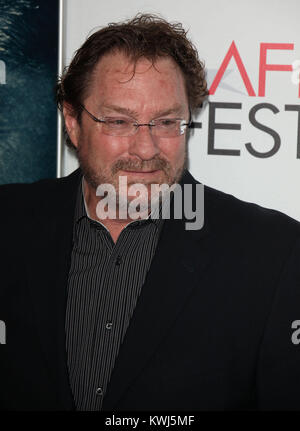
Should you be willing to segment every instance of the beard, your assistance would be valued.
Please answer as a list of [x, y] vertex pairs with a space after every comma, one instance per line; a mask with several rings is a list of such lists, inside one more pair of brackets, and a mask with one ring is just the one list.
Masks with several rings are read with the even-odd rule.
[[136, 196], [128, 196], [127, 189], [126, 191], [119, 187], [119, 178], [121, 175], [126, 176], [123, 172], [118, 176], [118, 171], [151, 171], [160, 170], [159, 176], [156, 177], [156, 181], [139, 178], [138, 182], [126, 179], [128, 187], [138, 184], [143, 184], [147, 187], [148, 193], [144, 196], [139, 196], [139, 198], [146, 201], [143, 206], [148, 208], [148, 213], [151, 206], [151, 201], [161, 204], [164, 198], [164, 192], [156, 193], [151, 197], [151, 184], [167, 184], [169, 187], [179, 182], [182, 177], [183, 173], [187, 166], [187, 146], [186, 144], [182, 163], [178, 166], [174, 167], [166, 160], [158, 155], [150, 160], [136, 160], [121, 158], [115, 162], [110, 166], [105, 167], [101, 169], [96, 167], [91, 161], [87, 153], [83, 151], [80, 144], [76, 151], [79, 164], [84, 177], [89, 187], [96, 191], [99, 185], [105, 184], [109, 184], [113, 186], [116, 192], [116, 203], [118, 208], [127, 209], [130, 203]]

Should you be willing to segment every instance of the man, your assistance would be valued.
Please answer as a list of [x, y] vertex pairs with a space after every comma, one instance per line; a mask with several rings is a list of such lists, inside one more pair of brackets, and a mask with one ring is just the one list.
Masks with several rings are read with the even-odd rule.
[[[187, 170], [187, 136], [192, 112], [201, 105], [207, 93], [203, 65], [182, 27], [148, 15], [139, 15], [130, 21], [110, 25], [92, 35], [78, 51], [57, 86], [58, 105], [63, 110], [68, 142], [76, 151], [81, 168], [66, 178], [42, 181], [29, 185], [1, 186], [1, 258], [0, 317], [6, 326], [6, 344], [1, 346], [0, 371], [0, 405], [2, 409], [23, 410], [193, 410], [300, 409], [300, 349], [295, 331], [300, 311], [299, 223], [282, 214], [244, 202], [208, 187], [204, 187], [204, 225], [197, 229], [187, 229], [187, 211], [180, 217], [174, 216], [175, 192], [170, 205], [170, 218], [163, 217], [167, 196], [155, 194], [152, 184], [181, 187], [182, 204], [196, 208], [201, 188]], [[128, 187], [140, 184], [142, 191], [135, 196], [119, 181], [125, 178]], [[135, 218], [129, 215], [135, 198], [140, 198]], [[114, 203], [114, 207], [106, 219], [104, 211]], [[193, 189], [188, 195], [186, 185]], [[107, 196], [115, 189], [115, 196]]]

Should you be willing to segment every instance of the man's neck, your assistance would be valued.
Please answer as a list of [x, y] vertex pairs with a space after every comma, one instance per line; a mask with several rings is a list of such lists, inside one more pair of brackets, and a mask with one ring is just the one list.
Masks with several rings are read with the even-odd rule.
[[[84, 178], [82, 183], [83, 189], [83, 193], [85, 205], [88, 217], [96, 221], [100, 222], [106, 227], [110, 234], [115, 244], [122, 230], [130, 223], [135, 221], [129, 217], [124, 219], [125, 218], [99, 218], [97, 214], [96, 208], [100, 200], [100, 199], [96, 194], [95, 190], [90, 186], [88, 184]], [[116, 215], [118, 215], [118, 211], [116, 211]]]

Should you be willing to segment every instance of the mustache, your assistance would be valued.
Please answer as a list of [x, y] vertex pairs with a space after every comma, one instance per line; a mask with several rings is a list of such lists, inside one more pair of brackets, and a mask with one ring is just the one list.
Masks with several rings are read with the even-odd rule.
[[163, 159], [159, 157], [158, 158], [154, 158], [150, 160], [141, 160], [121, 159], [116, 162], [112, 167], [112, 173], [115, 174], [120, 170], [146, 170], [150, 171], [159, 170], [168, 171], [169, 165], [169, 163]]

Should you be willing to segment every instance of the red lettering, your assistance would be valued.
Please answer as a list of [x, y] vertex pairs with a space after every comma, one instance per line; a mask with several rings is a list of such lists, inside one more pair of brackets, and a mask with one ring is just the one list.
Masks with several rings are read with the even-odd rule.
[[280, 43], [260, 43], [260, 53], [259, 76], [259, 87], [258, 96], [263, 97], [265, 96], [266, 75], [266, 71], [292, 71], [292, 65], [266, 64], [267, 51], [268, 49], [287, 50], [294, 50], [294, 44]]
[[215, 92], [232, 57], [234, 58], [237, 65], [245, 86], [247, 90], [249, 96], [256, 96], [245, 68], [234, 41], [233, 41], [214, 79], [209, 90], [209, 94], [213, 95]]

